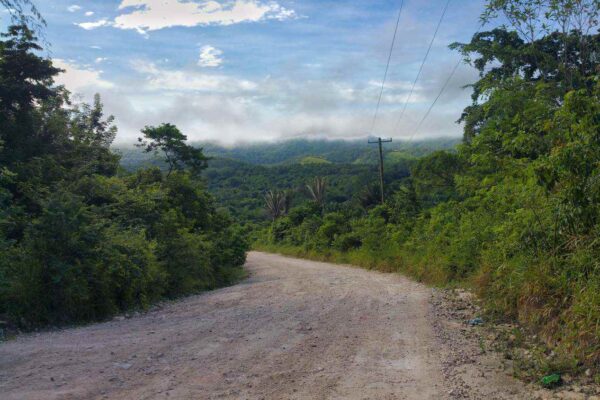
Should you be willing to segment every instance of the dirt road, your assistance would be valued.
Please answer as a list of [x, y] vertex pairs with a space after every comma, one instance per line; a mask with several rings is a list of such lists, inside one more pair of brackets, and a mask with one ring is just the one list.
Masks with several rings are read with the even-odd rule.
[[350, 267], [300, 260], [254, 252], [249, 254], [247, 266], [251, 274], [250, 279], [238, 285], [162, 306], [146, 314], [75, 329], [24, 336], [0, 345], [0, 398], [5, 400], [48, 399], [383, 399], [530, 398], [521, 384], [511, 379], [499, 368], [494, 356], [482, 353], [476, 344], [464, 339], [464, 325], [441, 316], [432, 302], [433, 290], [397, 275], [382, 274]]

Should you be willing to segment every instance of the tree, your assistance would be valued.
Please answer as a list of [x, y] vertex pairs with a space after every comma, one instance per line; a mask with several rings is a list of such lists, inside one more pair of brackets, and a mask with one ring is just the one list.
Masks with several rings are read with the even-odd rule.
[[208, 158], [204, 156], [202, 148], [201, 150], [185, 144], [187, 138], [176, 126], [169, 123], [164, 123], [157, 127], [147, 126], [141, 131], [144, 135], [144, 138], [139, 137], [137, 146], [143, 148], [145, 152], [149, 153], [154, 152], [156, 155], [160, 150], [164, 154], [168, 167], [168, 176], [175, 170], [182, 170], [186, 167], [190, 168], [194, 174], [198, 174], [207, 167]]
[[116, 136], [117, 132], [117, 128], [114, 124], [114, 116], [111, 115], [104, 119], [103, 105], [101, 99], [100, 94], [95, 94], [92, 106], [86, 103], [77, 106], [73, 111], [72, 126], [72, 137], [75, 141], [89, 145], [96, 145], [100, 147], [108, 148], [112, 143]]
[[3, 34], [0, 43], [0, 139], [5, 143], [4, 152], [0, 151], [0, 163], [7, 165], [37, 156], [56, 143], [56, 137], [40, 128], [43, 124], [43, 119], [54, 113], [41, 113], [45, 107], [53, 104], [55, 110], [62, 108], [63, 102], [60, 89], [53, 87], [55, 77], [61, 70], [53, 66], [51, 60], [40, 57], [37, 53], [43, 49], [37, 43], [37, 39], [33, 32], [25, 25], [16, 25], [8, 28], [8, 32]]
[[418, 160], [411, 172], [415, 194], [421, 204], [426, 207], [450, 200], [456, 196], [454, 177], [462, 171], [462, 161], [458, 155], [454, 153], [443, 151], [438, 151]]
[[323, 208], [325, 204], [326, 186], [327, 188], [326, 179], [319, 177], [315, 177], [313, 181], [306, 185], [309, 194], [312, 200], [322, 208]]
[[361, 205], [364, 209], [368, 209], [381, 203], [381, 196], [380, 189], [378, 185], [370, 184], [365, 187], [360, 193], [358, 197], [359, 201]]
[[52, 88], [54, 82], [53, 78], [63, 70], [53, 67], [51, 60], [39, 57], [36, 53], [43, 50], [37, 42], [37, 38], [32, 30], [25, 25], [14, 25], [9, 27], [7, 33], [3, 33], [2, 37], [7, 39], [0, 42], [0, 75], [2, 79], [0, 90], [0, 107], [3, 112], [31, 109], [34, 101], [46, 100], [56, 94], [56, 89]]
[[487, 23], [501, 16], [511, 25], [520, 36], [529, 42], [534, 42], [541, 36], [550, 34], [558, 28], [564, 35], [571, 30], [575, 30], [585, 35], [598, 26], [600, 0], [488, 0], [484, 11], [481, 17], [482, 23]]
[[270, 190], [264, 195], [265, 204], [267, 212], [273, 221], [283, 216], [288, 212], [290, 200], [290, 195], [284, 191], [274, 191]]
[[[547, 32], [542, 36], [536, 33], [538, 28], [524, 28], [531, 22], [527, 10], [538, 5], [538, 0], [522, 1], [497, 0], [488, 2], [495, 12], [508, 6], [508, 12], [514, 14], [511, 18], [513, 26], [522, 28], [510, 31], [506, 26], [475, 34], [470, 42], [465, 44], [453, 43], [450, 48], [459, 49], [465, 57], [466, 61], [479, 70], [481, 79], [473, 85], [473, 104], [465, 109], [460, 120], [465, 123], [464, 137], [467, 142], [471, 142], [490, 121], [490, 116], [501, 117], [497, 109], [500, 105], [489, 101], [495, 91], [505, 90], [506, 96], [496, 96], [497, 100], [504, 101], [509, 105], [508, 97], [514, 97], [511, 101], [515, 101], [518, 95], [524, 102], [543, 91], [546, 103], [540, 108], [548, 110], [560, 106], [568, 91], [584, 89], [590, 93], [595, 89], [598, 71], [598, 54], [600, 54], [600, 37], [598, 33], [588, 34], [590, 27], [586, 25], [597, 21], [600, 5], [600, 1], [563, 1], [571, 4], [559, 9], [555, 12], [548, 8], [544, 14], [545, 18], [542, 33]], [[566, 19], [581, 20], [586, 20], [564, 29], [559, 27], [563, 24], [564, 12], [570, 16]], [[583, 11], [577, 5], [581, 3], [587, 4]], [[579, 11], [570, 13], [569, 7], [574, 7]], [[519, 30], [530, 32], [526, 35]], [[552, 0], [552, 4], [559, 2]], [[553, 26], [555, 30], [549, 31]]]
[[68, 135], [62, 147], [69, 147], [69, 157], [64, 157], [71, 167], [81, 175], [93, 173], [109, 176], [115, 174], [119, 164], [119, 156], [111, 152], [110, 147], [117, 133], [117, 128], [114, 124], [114, 118], [111, 114], [105, 118], [100, 95], [96, 94], [92, 105], [84, 103], [73, 106], [69, 111], [67, 119], [67, 129]]

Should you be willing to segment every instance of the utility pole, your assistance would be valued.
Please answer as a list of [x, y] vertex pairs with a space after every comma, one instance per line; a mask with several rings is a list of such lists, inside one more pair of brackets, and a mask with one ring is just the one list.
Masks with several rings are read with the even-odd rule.
[[379, 150], [379, 176], [380, 180], [381, 200], [381, 204], [383, 205], [385, 201], [384, 188], [384, 168], [383, 147], [383, 143], [388, 143], [393, 142], [391, 138], [387, 139], [383, 139], [381, 137], [368, 141], [369, 144], [378, 144]]

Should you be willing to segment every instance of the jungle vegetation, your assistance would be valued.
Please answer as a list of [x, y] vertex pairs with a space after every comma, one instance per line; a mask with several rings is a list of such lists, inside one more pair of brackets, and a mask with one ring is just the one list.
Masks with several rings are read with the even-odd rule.
[[[96, 96], [92, 104], [74, 104], [68, 91], [54, 84], [54, 78], [60, 71], [45, 57], [34, 32], [21, 16], [22, 9], [15, 9], [15, 18], [24, 23], [12, 26], [0, 38], [0, 313], [1, 319], [17, 328], [28, 329], [100, 320], [131, 309], [145, 309], [154, 302], [199, 292], [232, 283], [241, 276], [247, 245], [240, 229], [228, 214], [219, 209], [199, 175], [206, 166], [207, 159], [200, 150], [186, 144], [186, 137], [174, 126], [169, 124], [143, 128], [139, 146], [163, 159], [170, 168], [165, 172], [155, 166], [128, 173], [119, 166], [120, 157], [109, 148], [117, 132], [112, 116], [105, 116], [100, 96]], [[26, 5], [30, 2], [2, 1], [2, 5], [17, 3]]]
[[[264, 195], [271, 190], [287, 190], [293, 204], [299, 205], [309, 199], [309, 193], [305, 190], [307, 182], [321, 176], [328, 181], [328, 199], [331, 207], [358, 200], [361, 193], [372, 186], [378, 170], [376, 153], [365, 141], [290, 140], [273, 143], [262, 143], [249, 146], [243, 145], [226, 148], [208, 143], [194, 144], [202, 148], [205, 155], [210, 158], [208, 166], [201, 174], [210, 193], [219, 200], [219, 204], [244, 225], [260, 225], [268, 219], [264, 204]], [[410, 167], [422, 156], [445, 148], [452, 153], [459, 140], [443, 138], [409, 143], [400, 141], [389, 147], [386, 156], [386, 183], [392, 187], [399, 185], [401, 181], [410, 175]], [[115, 151], [122, 154], [121, 165], [131, 172], [143, 167], [158, 167], [167, 172], [169, 168], [165, 161], [132, 147], [116, 146]], [[350, 153], [344, 154], [347, 149]]]

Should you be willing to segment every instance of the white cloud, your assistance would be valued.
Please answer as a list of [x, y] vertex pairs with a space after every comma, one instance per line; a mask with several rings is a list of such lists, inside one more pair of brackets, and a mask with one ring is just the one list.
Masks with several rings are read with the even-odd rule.
[[269, 19], [284, 20], [297, 17], [295, 11], [285, 8], [273, 1], [265, 2], [261, 0], [234, 0], [219, 2], [212, 0], [193, 1], [189, 0], [122, 0], [119, 7], [124, 13], [116, 17], [114, 26], [121, 29], [132, 29], [142, 33], [148, 31], [158, 30], [170, 27], [178, 26], [191, 27], [201, 25], [230, 25], [245, 22], [256, 22]]
[[81, 6], [75, 4], [68, 7], [67, 8], [68, 11], [72, 13], [76, 12], [77, 11], [81, 10]]
[[99, 64], [107, 60], [109, 58], [103, 57], [99, 57], [95, 59], [95, 63], [98, 64]]
[[218, 67], [223, 63], [223, 59], [221, 57], [223, 53], [222, 51], [210, 45], [206, 45], [201, 48], [198, 63], [199, 66], [204, 67]]
[[113, 23], [105, 19], [102, 19], [94, 22], [77, 23], [78, 26], [86, 30], [90, 30], [95, 29], [100, 27], [109, 26]]
[[[251, 81], [235, 76], [195, 69], [176, 69], [148, 61], [135, 61], [132, 66], [139, 76], [126, 87], [116, 87], [102, 92], [107, 112], [116, 116], [120, 130], [118, 141], [122, 143], [132, 143], [141, 127], [166, 122], [175, 123], [192, 140], [215, 140], [226, 143], [298, 137], [363, 138], [368, 134], [380, 86], [376, 81], [335, 80], [322, 77], [315, 79], [299, 79], [293, 76], [267, 77]], [[404, 117], [399, 121], [399, 115], [413, 82], [391, 80], [384, 93], [376, 130], [379, 135], [410, 138], [444, 77], [434, 81], [425, 80], [416, 87]], [[419, 137], [458, 135], [460, 128], [453, 122], [457, 119], [456, 104], [469, 104], [468, 91], [458, 91], [465, 82], [458, 75], [452, 90], [444, 96], [419, 133]]]
[[63, 85], [71, 91], [78, 92], [95, 89], [109, 89], [114, 87], [114, 84], [101, 78], [102, 71], [86, 68], [61, 59], [53, 59], [53, 65], [66, 71], [58, 75], [55, 80], [57, 85]]
[[86, 13], [85, 11], [85, 16], [93, 16], [94, 14], [95, 13], [91, 11], [87, 11]]
[[[134, 143], [141, 127], [166, 122], [174, 123], [192, 140], [214, 140], [226, 143], [300, 137], [320, 137], [357, 139], [367, 137], [381, 86], [375, 78], [362, 80], [349, 77], [334, 79], [324, 76], [312, 79], [289, 73], [250, 80], [243, 79], [242, 75], [227, 75], [220, 70], [198, 69], [193, 66], [177, 69], [161, 62], [136, 61], [131, 64], [134, 73], [124, 81], [107, 82], [98, 66], [82, 66], [73, 60], [57, 60], [56, 65], [68, 71], [57, 80], [68, 88], [89, 98], [96, 92], [101, 93], [107, 114], [115, 114], [119, 128], [118, 143]], [[439, 74], [439, 70], [448, 70], [448, 66], [443, 64], [424, 71], [424, 78], [416, 87], [409, 106], [403, 118], [399, 119], [400, 113], [413, 82], [391, 79], [385, 90], [375, 132], [380, 135], [401, 138], [410, 137], [447, 76]], [[436, 107], [419, 132], [417, 138], [454, 135], [460, 135], [460, 127], [454, 123], [460, 109], [469, 103], [469, 91], [460, 88], [478, 77], [475, 70], [461, 68]]]
[[196, 71], [170, 70], [157, 67], [154, 63], [138, 60], [131, 63], [132, 67], [139, 73], [145, 76], [148, 89], [160, 91], [177, 91], [182, 92], [197, 91], [225, 93], [247, 92], [257, 89], [257, 83], [248, 80], [240, 79], [223, 75], [200, 73]]

